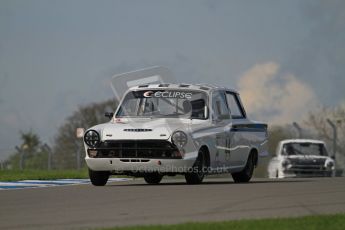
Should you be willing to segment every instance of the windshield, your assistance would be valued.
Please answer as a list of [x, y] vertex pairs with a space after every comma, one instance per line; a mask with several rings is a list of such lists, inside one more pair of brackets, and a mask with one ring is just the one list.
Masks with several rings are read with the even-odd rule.
[[283, 145], [283, 155], [309, 155], [326, 156], [328, 155], [325, 147], [324, 144], [308, 143], [288, 143]]
[[207, 119], [207, 95], [204, 93], [199, 91], [185, 90], [144, 90], [140, 91], [130, 91], [125, 97], [115, 117], [181, 117], [199, 119]]

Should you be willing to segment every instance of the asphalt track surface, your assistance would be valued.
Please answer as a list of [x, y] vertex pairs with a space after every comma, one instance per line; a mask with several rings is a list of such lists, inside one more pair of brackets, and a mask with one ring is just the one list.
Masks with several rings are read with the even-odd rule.
[[186, 185], [183, 180], [164, 180], [161, 185], [146, 185], [143, 180], [137, 179], [132, 181], [111, 183], [104, 187], [95, 187], [91, 185], [81, 185], [0, 191], [0, 229], [85, 229], [103, 227], [149, 224], [166, 224], [196, 221], [212, 221], [251, 218], [304, 216], [303, 215], [336, 213], [345, 212], [345, 178], [314, 178], [270, 180], [266, 179], [255, 179], [249, 184], [234, 184], [230, 178], [221, 178], [219, 179], [206, 179], [202, 185]]

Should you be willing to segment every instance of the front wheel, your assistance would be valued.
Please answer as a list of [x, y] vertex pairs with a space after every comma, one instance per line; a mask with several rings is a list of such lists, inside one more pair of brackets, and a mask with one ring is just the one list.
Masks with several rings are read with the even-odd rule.
[[163, 177], [163, 175], [158, 173], [148, 173], [144, 175], [144, 180], [147, 182], [145, 183], [152, 184], [159, 184]]
[[90, 169], [89, 170], [89, 176], [91, 183], [95, 186], [102, 186], [106, 185], [107, 182], [109, 178], [109, 172], [107, 171], [94, 171]]
[[187, 184], [198, 184], [202, 183], [203, 180], [205, 175], [205, 169], [206, 163], [204, 151], [200, 150], [197, 158], [192, 169], [192, 172], [189, 172], [185, 174], [185, 177]]
[[250, 154], [247, 161], [245, 168], [240, 172], [234, 173], [232, 173], [232, 176], [236, 184], [237, 183], [244, 183], [249, 182], [253, 174], [253, 173], [255, 166], [255, 161], [254, 154]]

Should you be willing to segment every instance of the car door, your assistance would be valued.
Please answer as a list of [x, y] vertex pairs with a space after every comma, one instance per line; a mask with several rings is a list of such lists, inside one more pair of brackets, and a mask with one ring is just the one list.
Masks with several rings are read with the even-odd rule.
[[215, 155], [215, 159], [214, 160], [217, 166], [217, 167], [224, 168], [228, 167], [230, 158], [230, 141], [229, 136], [230, 124], [231, 118], [230, 120], [230, 115], [226, 100], [225, 91], [215, 91], [212, 95], [212, 124], [215, 135], [214, 135], [216, 146], [215, 146], [217, 151]]
[[229, 133], [230, 143], [230, 167], [243, 166], [246, 162], [249, 151], [248, 141], [246, 135], [247, 130], [246, 125], [247, 121], [245, 112], [243, 107], [237, 94], [229, 91], [227, 91], [226, 94], [227, 103], [229, 107], [232, 121], [232, 126]]

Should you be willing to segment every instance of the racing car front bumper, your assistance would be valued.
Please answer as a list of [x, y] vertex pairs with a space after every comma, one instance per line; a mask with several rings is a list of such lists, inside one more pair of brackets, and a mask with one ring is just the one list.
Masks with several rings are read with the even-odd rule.
[[334, 173], [334, 171], [332, 170], [283, 170], [281, 176], [279, 176], [283, 178], [300, 177], [331, 177]]
[[128, 158], [94, 158], [86, 157], [85, 159], [88, 167], [92, 170], [97, 171], [109, 171], [113, 172], [117, 174], [121, 174], [121, 172], [151, 172], [174, 173], [185, 173], [191, 170], [194, 164], [196, 157], [185, 159], [150, 159]]

